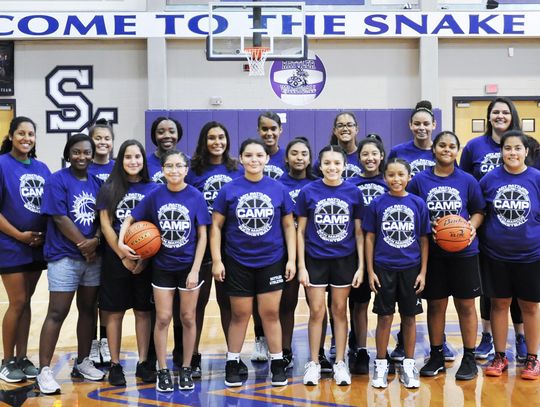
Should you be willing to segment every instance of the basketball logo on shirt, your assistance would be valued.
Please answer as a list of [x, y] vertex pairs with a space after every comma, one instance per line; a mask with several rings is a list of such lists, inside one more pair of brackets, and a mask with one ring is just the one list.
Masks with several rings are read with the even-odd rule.
[[213, 204], [216, 197], [222, 186], [231, 181], [232, 181], [232, 178], [226, 175], [221, 174], [217, 174], [212, 176], [207, 179], [204, 185], [203, 190], [203, 195], [208, 207], [209, 212], [211, 213], [213, 209]]
[[352, 178], [356, 176], [361, 176], [362, 172], [361, 168], [353, 164], [347, 163], [344, 169], [342, 174], [342, 178], [347, 179]]
[[489, 153], [484, 156], [481, 162], [480, 167], [480, 171], [482, 174], [486, 174], [493, 170], [495, 168], [501, 165], [501, 154], [500, 152], [496, 152], [494, 153]]
[[314, 215], [314, 221], [318, 235], [322, 240], [330, 242], [338, 242], [342, 240], [347, 236], [350, 217], [349, 205], [343, 200], [336, 198], [328, 198], [319, 201], [315, 208]]
[[294, 204], [296, 204], [296, 200], [298, 196], [301, 189], [296, 189], [289, 191], [289, 195]]
[[121, 199], [117, 206], [115, 213], [117, 219], [122, 223], [128, 215], [129, 216], [131, 212], [135, 207], [144, 197], [144, 195], [137, 193], [128, 193]]
[[433, 161], [425, 159], [417, 159], [410, 162], [411, 171], [411, 175], [413, 176], [420, 172], [425, 170], [426, 169], [433, 167], [435, 164]]
[[152, 177], [153, 182], [157, 183], [158, 184], [165, 184], [166, 182], [164, 175], [162, 171], [157, 171]]
[[279, 179], [284, 173], [284, 172], [280, 167], [270, 164], [266, 164], [268, 165], [265, 165], [263, 173], [273, 179]]
[[530, 212], [531, 207], [531, 203], [528, 191], [521, 186], [513, 184], [500, 187], [497, 191], [493, 201], [493, 205], [497, 214], [498, 220], [504, 225], [508, 227], [516, 227], [525, 223]]
[[440, 186], [430, 190], [427, 196], [426, 203], [432, 220], [448, 215], [459, 215], [462, 208], [462, 202], [459, 191], [454, 188], [446, 186]]
[[274, 216], [274, 207], [270, 197], [263, 193], [257, 192], [253, 192], [242, 195], [239, 199], [236, 210], [236, 214], [239, 224], [239, 229], [246, 234], [250, 236], [261, 236], [265, 234], [271, 229]]
[[107, 173], [99, 173], [101, 174], [96, 174], [96, 177], [103, 181], [103, 182], [107, 181], [107, 180], [109, 176], [109, 174]]
[[72, 213], [73, 213], [75, 218], [74, 222], [79, 223], [85, 226], [90, 226], [94, 222], [96, 213], [95, 209], [95, 205], [96, 201], [94, 196], [83, 191], [80, 195], [74, 196]]
[[402, 205], [393, 205], [387, 208], [386, 208], [383, 214], [381, 227], [384, 241], [389, 245], [396, 248], [404, 248], [410, 246], [415, 240], [415, 235], [414, 231], [415, 227], [414, 222], [414, 212], [406, 206]]
[[369, 206], [373, 199], [385, 193], [384, 187], [378, 184], [374, 183], [366, 183], [358, 186], [362, 193], [363, 197], [364, 205]]
[[183, 205], [175, 203], [170, 203], [160, 207], [158, 211], [158, 218], [161, 231], [162, 243], [166, 248], [179, 248], [183, 246], [188, 242], [191, 229], [191, 221], [189, 215], [189, 210]]
[[30, 211], [36, 213], [40, 213], [41, 198], [43, 194], [43, 189], [45, 180], [42, 176], [35, 174], [25, 174], [20, 177], [19, 192], [25, 208]]

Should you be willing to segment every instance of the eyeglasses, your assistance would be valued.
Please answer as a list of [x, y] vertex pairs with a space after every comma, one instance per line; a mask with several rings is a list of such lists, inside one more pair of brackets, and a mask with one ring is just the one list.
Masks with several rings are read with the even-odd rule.
[[186, 168], [188, 166], [185, 164], [176, 163], [178, 164], [173, 164], [167, 163], [169, 164], [164, 164], [163, 167], [165, 170], [169, 170]]
[[350, 129], [356, 127], [356, 123], [349, 122], [351, 123], [345, 123], [347, 124], [341, 123], [337, 123], [335, 126], [336, 129], [342, 129], [346, 127]]

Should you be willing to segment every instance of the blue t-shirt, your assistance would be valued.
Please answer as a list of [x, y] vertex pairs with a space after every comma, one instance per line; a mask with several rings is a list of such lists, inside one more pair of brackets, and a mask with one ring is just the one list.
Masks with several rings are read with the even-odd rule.
[[305, 236], [305, 248], [310, 257], [323, 259], [349, 256], [356, 252], [355, 229], [354, 225], [355, 219], [361, 219], [363, 214], [363, 200], [361, 191], [354, 185], [344, 180], [339, 186], [328, 186], [321, 180], [317, 180], [306, 186], [301, 190], [296, 203], [296, 210], [299, 217], [307, 217]]
[[293, 212], [293, 204], [287, 190], [280, 182], [265, 176], [258, 182], [249, 181], [244, 177], [237, 178], [223, 186], [214, 202], [214, 211], [223, 215], [226, 219], [222, 234], [225, 238], [225, 253], [239, 263], [250, 268], [261, 268], [275, 263], [283, 258], [285, 254], [285, 244], [282, 226], [282, 217]]
[[181, 191], [174, 192], [169, 190], [166, 185], [161, 185], [147, 194], [142, 200], [131, 212], [131, 216], [137, 221], [147, 220], [156, 225], [161, 230], [161, 247], [159, 251], [153, 258], [153, 266], [160, 270], [177, 270], [189, 268], [193, 262], [196, 250], [198, 226], [211, 224], [211, 220], [203, 196], [195, 187], [188, 185]]
[[160, 159], [153, 153], [147, 155], [147, 163], [149, 175], [153, 182], [160, 184], [164, 184], [166, 181], [163, 174]]
[[530, 263], [540, 260], [540, 171], [534, 168], [529, 167], [522, 173], [517, 175], [508, 173], [502, 165], [494, 169], [483, 177], [480, 183], [487, 205], [486, 217], [481, 230], [480, 243], [482, 252], [494, 259], [522, 263]]
[[294, 205], [296, 206], [296, 200], [301, 189], [305, 186], [309, 184], [315, 180], [309, 178], [305, 178], [299, 179], [291, 177], [287, 172], [278, 180], [288, 189], [289, 195], [292, 200]]
[[[50, 171], [45, 164], [33, 158], [30, 159], [30, 163], [26, 164], [14, 158], [10, 153], [0, 155], [0, 211], [9, 223], [22, 232], [27, 231], [45, 232], [47, 219], [40, 212], [44, 187], [50, 176]], [[1, 267], [9, 267], [22, 265], [43, 260], [43, 247], [34, 248], [11, 237], [0, 231], [0, 247]]]
[[84, 258], [75, 244], [62, 234], [55, 224], [51, 216], [68, 216], [86, 239], [92, 238], [97, 233], [98, 225], [96, 218], [96, 197], [103, 182], [89, 173], [86, 180], [80, 180], [73, 175], [70, 168], [64, 168], [52, 174], [45, 186], [42, 199], [41, 214], [50, 215], [48, 222], [44, 251], [45, 259], [49, 261], [56, 261], [66, 257], [84, 261]]
[[190, 169], [186, 178], [186, 182], [199, 190], [203, 195], [207, 204], [209, 213], [211, 214], [213, 209], [213, 203], [222, 186], [236, 178], [242, 176], [244, 172], [242, 167], [229, 171], [224, 163], [218, 165], [209, 165], [202, 175], [197, 175], [194, 170]]
[[369, 206], [373, 199], [384, 194], [388, 190], [388, 186], [385, 182], [382, 173], [373, 177], [366, 177], [362, 176], [349, 179], [348, 181], [354, 184], [361, 190], [364, 202], [364, 206]]
[[[455, 168], [453, 173], [446, 177], [442, 177], [435, 175], [433, 169], [426, 170], [416, 175], [407, 186], [407, 190], [423, 199], [426, 203], [429, 211], [430, 217], [432, 221], [438, 218], [449, 215], [459, 215], [468, 220], [471, 214], [484, 211], [486, 204], [479, 185], [474, 177], [458, 168]], [[478, 239], [474, 239], [470, 246], [457, 253], [450, 253], [443, 250], [430, 238], [430, 253], [439, 256], [454, 256], [465, 257], [472, 256], [478, 253]]]
[[[360, 176], [363, 172], [363, 167], [360, 162], [357, 149], [356, 151], [347, 154], [347, 164], [346, 164], [342, 174], [342, 178], [347, 180], [348, 179], [352, 179]], [[317, 159], [313, 167], [314, 172], [317, 176], [322, 177], [322, 174], [320, 170], [320, 161]]]
[[420, 237], [427, 235], [431, 232], [431, 226], [428, 209], [424, 201], [417, 196], [409, 193], [405, 196], [399, 197], [387, 193], [374, 199], [366, 210], [366, 214], [363, 219], [363, 229], [367, 232], [375, 233], [374, 263], [379, 267], [401, 270], [416, 267], [421, 264], [421, 250]]
[[280, 148], [276, 153], [270, 156], [268, 164], [265, 165], [264, 171], [264, 175], [268, 176], [274, 179], [278, 179], [282, 176], [288, 172], [285, 162], [285, 154], [284, 150]]
[[[118, 203], [112, 221], [112, 227], [118, 236], [123, 221], [131, 214], [131, 212], [142, 199], [152, 191], [158, 187], [158, 185], [151, 182], [148, 183], [140, 182], [130, 183], [129, 184], [128, 190], [122, 199]], [[106, 208], [108, 203], [106, 199], [100, 201], [97, 206], [97, 210], [99, 211]], [[104, 188], [111, 186], [107, 184], [102, 187], [102, 193]]]
[[88, 173], [92, 174], [100, 179], [104, 182], [107, 180], [114, 166], [115, 162], [114, 160], [108, 160], [110, 161], [106, 164], [98, 164], [93, 162], [89, 165], [88, 169]]
[[411, 165], [411, 175], [414, 176], [418, 173], [428, 168], [433, 167], [435, 163], [431, 149], [426, 150], [418, 148], [415, 144], [413, 140], [394, 146], [391, 150], [387, 158], [390, 159], [396, 157], [404, 159]]
[[460, 161], [460, 168], [474, 176], [478, 180], [491, 171], [502, 164], [500, 145], [495, 142], [491, 136], [483, 135], [470, 140], [463, 149]]

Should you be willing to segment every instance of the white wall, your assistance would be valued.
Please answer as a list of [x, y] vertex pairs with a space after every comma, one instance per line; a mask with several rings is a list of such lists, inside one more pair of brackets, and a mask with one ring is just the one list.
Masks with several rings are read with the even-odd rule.
[[[45, 161], [53, 171], [61, 167], [61, 157], [66, 138], [65, 134], [46, 134], [46, 110], [56, 110], [53, 104], [45, 95], [45, 78], [57, 65], [93, 65], [94, 69], [93, 89], [85, 89], [81, 90], [93, 104], [94, 111], [99, 107], [117, 107], [119, 122], [115, 127], [117, 139], [114, 144], [118, 146], [126, 139], [135, 138], [144, 141], [144, 114], [147, 104], [147, 82], [146, 45], [145, 41], [17, 41], [15, 45], [15, 94], [17, 115], [25, 115], [35, 120], [38, 127], [37, 152], [40, 159]], [[75, 85], [66, 85], [66, 90], [75, 91]]]

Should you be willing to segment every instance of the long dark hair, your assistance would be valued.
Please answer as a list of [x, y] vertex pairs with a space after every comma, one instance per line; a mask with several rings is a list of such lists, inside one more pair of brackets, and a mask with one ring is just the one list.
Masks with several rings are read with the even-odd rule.
[[[331, 135], [330, 140], [330, 145], [338, 145], [339, 141], [337, 137], [334, 132], [334, 130], [336, 127], [337, 122], [338, 118], [344, 115], [348, 115], [351, 116], [358, 130], [358, 122], [356, 117], [354, 113], [349, 111], [344, 111], [342, 112], [341, 112], [335, 116]], [[356, 141], [355, 139], [355, 143], [356, 145]]]
[[[303, 137], [296, 137], [287, 144], [285, 152], [285, 156], [288, 157], [289, 150], [293, 147], [292, 146], [299, 143], [304, 145], [308, 149], [310, 163], [306, 166], [306, 178], [313, 180], [318, 178], [313, 175], [313, 170], [312, 166], [313, 158], [311, 147], [309, 142], [307, 138]], [[288, 160], [285, 164], [288, 171], [290, 170]]]
[[137, 146], [140, 150], [143, 160], [143, 167], [139, 174], [141, 177], [141, 182], [146, 183], [151, 182], [149, 175], [145, 150], [141, 143], [135, 139], [130, 139], [123, 142], [120, 147], [116, 161], [110, 175], [98, 194], [97, 201], [97, 205], [105, 204], [105, 208], [111, 220], [114, 218], [114, 213], [120, 200], [125, 196], [129, 188], [128, 176], [125, 171], [123, 165], [126, 149], [131, 146]]
[[[36, 131], [36, 126], [33, 120], [27, 117], [23, 116], [19, 116], [12, 119], [10, 123], [8, 133], [3, 140], [0, 149], [0, 155], [5, 154], [11, 152], [13, 147], [13, 143], [11, 139], [14, 135], [15, 131], [18, 129], [19, 125], [26, 122], [31, 124], [34, 128], [34, 134]], [[28, 154], [28, 157], [33, 158], [37, 157], [35, 148], [35, 144], [34, 146]]]
[[223, 130], [227, 144], [222, 157], [222, 161], [228, 171], [235, 171], [238, 167], [238, 161], [229, 156], [230, 148], [230, 137], [228, 131], [224, 125], [216, 121], [209, 121], [201, 129], [195, 153], [191, 160], [191, 169], [198, 175], [202, 175], [208, 168], [210, 164], [210, 154], [208, 150], [208, 132], [213, 128], [219, 128]]
[[383, 143], [378, 139], [374, 137], [368, 137], [370, 138], [365, 138], [361, 140], [358, 144], [357, 150], [359, 159], [360, 161], [362, 150], [365, 145], [372, 144], [378, 149], [381, 155], [381, 160], [378, 167], [379, 172], [383, 174], [386, 160], [386, 154]]
[[510, 111], [512, 119], [509, 127], [506, 131], [517, 130], [521, 130], [520, 123], [519, 115], [515, 106], [513, 102], [509, 98], [503, 97], [498, 97], [493, 100], [488, 106], [487, 111], [487, 124], [486, 131], [484, 135], [491, 137], [493, 129], [492, 125], [490, 121], [490, 115], [493, 108], [496, 103], [503, 103], [507, 105]]

